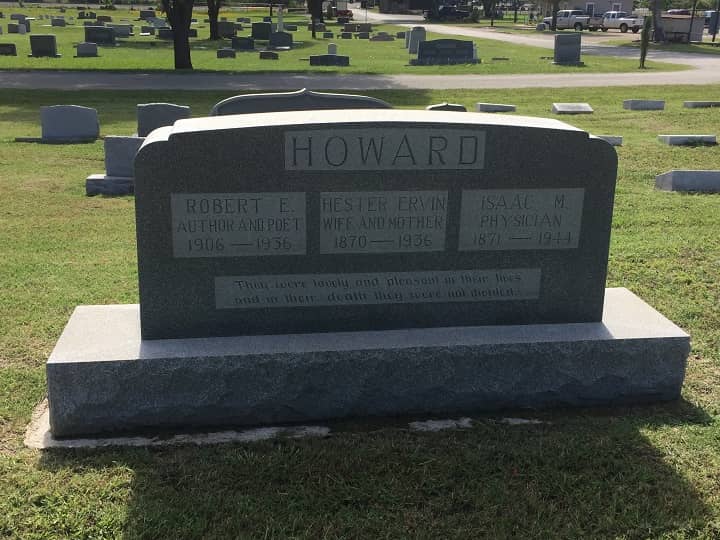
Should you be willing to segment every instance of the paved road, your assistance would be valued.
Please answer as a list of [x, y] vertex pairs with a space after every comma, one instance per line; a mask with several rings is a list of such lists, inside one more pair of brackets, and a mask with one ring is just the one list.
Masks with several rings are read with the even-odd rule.
[[[486, 89], [543, 87], [547, 88], [684, 84], [720, 84], [720, 55], [698, 55], [653, 51], [648, 55], [650, 59], [693, 66], [691, 70], [676, 72], [640, 71], [620, 74], [592, 73], [509, 75], [421, 75], [297, 74], [151, 73], [32, 71], [0, 71], [0, 88], [86, 90], [116, 89], [139, 90], [169, 90], [176, 89], [199, 90], [295, 90], [299, 88], [349, 90], [394, 89]], [[486, 29], [432, 24], [432, 32], [498, 40], [549, 48], [553, 46], [552, 35], [527, 36]], [[638, 57], [638, 50], [603, 45], [593, 38], [594, 43], [585, 45], [583, 53], [610, 56]], [[386, 20], [395, 24], [414, 26], [421, 22], [421, 17], [404, 15], [379, 15], [368, 11], [368, 20]], [[359, 10], [357, 20], [364, 20], [364, 12]]]

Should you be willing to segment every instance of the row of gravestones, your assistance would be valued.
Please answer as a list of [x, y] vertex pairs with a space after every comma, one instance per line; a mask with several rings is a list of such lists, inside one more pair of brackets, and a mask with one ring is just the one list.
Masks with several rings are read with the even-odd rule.
[[426, 40], [426, 31], [424, 27], [418, 26], [404, 33], [405, 47], [411, 55], [417, 54], [417, 58], [410, 61], [410, 65], [430, 65], [475, 64], [479, 62], [476, 44], [468, 40], [446, 39]]

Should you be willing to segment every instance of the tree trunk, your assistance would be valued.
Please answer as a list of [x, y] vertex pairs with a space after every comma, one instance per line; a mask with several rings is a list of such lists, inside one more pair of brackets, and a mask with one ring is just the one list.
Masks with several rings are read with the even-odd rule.
[[552, 31], [556, 31], [557, 29], [557, 13], [559, 9], [559, 6], [560, 0], [552, 0], [552, 18], [551, 25], [550, 27]]
[[661, 15], [662, 13], [662, 6], [663, 8], [662, 0], [651, 0], [650, 4], [651, 8], [653, 25], [654, 27], [653, 38], [655, 42], [662, 42], [666, 41]]
[[221, 0], [207, 0], [208, 8], [208, 15], [210, 30], [210, 40], [216, 40], [220, 39], [218, 28], [219, 13], [221, 5]]
[[163, 7], [173, 31], [175, 69], [193, 69], [190, 50], [189, 39], [189, 31], [191, 22], [194, 0], [163, 0]]

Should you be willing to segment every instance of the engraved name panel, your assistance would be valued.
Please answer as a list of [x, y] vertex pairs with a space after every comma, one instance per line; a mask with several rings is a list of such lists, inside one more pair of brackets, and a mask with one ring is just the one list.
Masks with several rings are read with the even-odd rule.
[[563, 189], [463, 190], [462, 195], [459, 241], [459, 251], [558, 249], [572, 249], [578, 247], [583, 211], [584, 187]]
[[382, 191], [378, 192], [325, 192], [320, 194], [320, 250], [321, 254], [348, 253], [421, 252], [443, 251], [445, 247], [448, 196], [447, 191]]
[[306, 193], [293, 192], [279, 193], [215, 193], [171, 194], [173, 255], [177, 258], [212, 257], [229, 257], [283, 255], [304, 255], [306, 251]]
[[541, 273], [539, 268], [526, 269], [473, 270], [398, 272], [277, 275], [223, 276], [215, 278], [215, 301], [217, 309], [245, 309], [332, 306], [449, 302], [472, 302], [526, 300], [538, 299]]
[[480, 130], [443, 128], [392, 128], [379, 127], [369, 128], [322, 130], [290, 130], [285, 133], [285, 170], [408, 170], [480, 169], [484, 167], [486, 133]]

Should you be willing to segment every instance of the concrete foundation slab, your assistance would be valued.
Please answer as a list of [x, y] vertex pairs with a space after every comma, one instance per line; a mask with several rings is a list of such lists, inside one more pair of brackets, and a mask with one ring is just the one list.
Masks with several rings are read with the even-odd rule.
[[141, 341], [138, 305], [78, 306], [46, 364], [51, 431], [55, 437], [124, 432], [149, 428], [198, 428], [304, 422], [323, 419], [534, 407], [608, 405], [677, 399], [681, 394], [690, 336], [626, 289], [607, 289], [602, 323], [588, 323], [436, 328], [400, 330]]
[[102, 174], [92, 174], [86, 178], [86, 196], [103, 195], [115, 196], [130, 195], [134, 193], [134, 177], [125, 177], [113, 176]]

